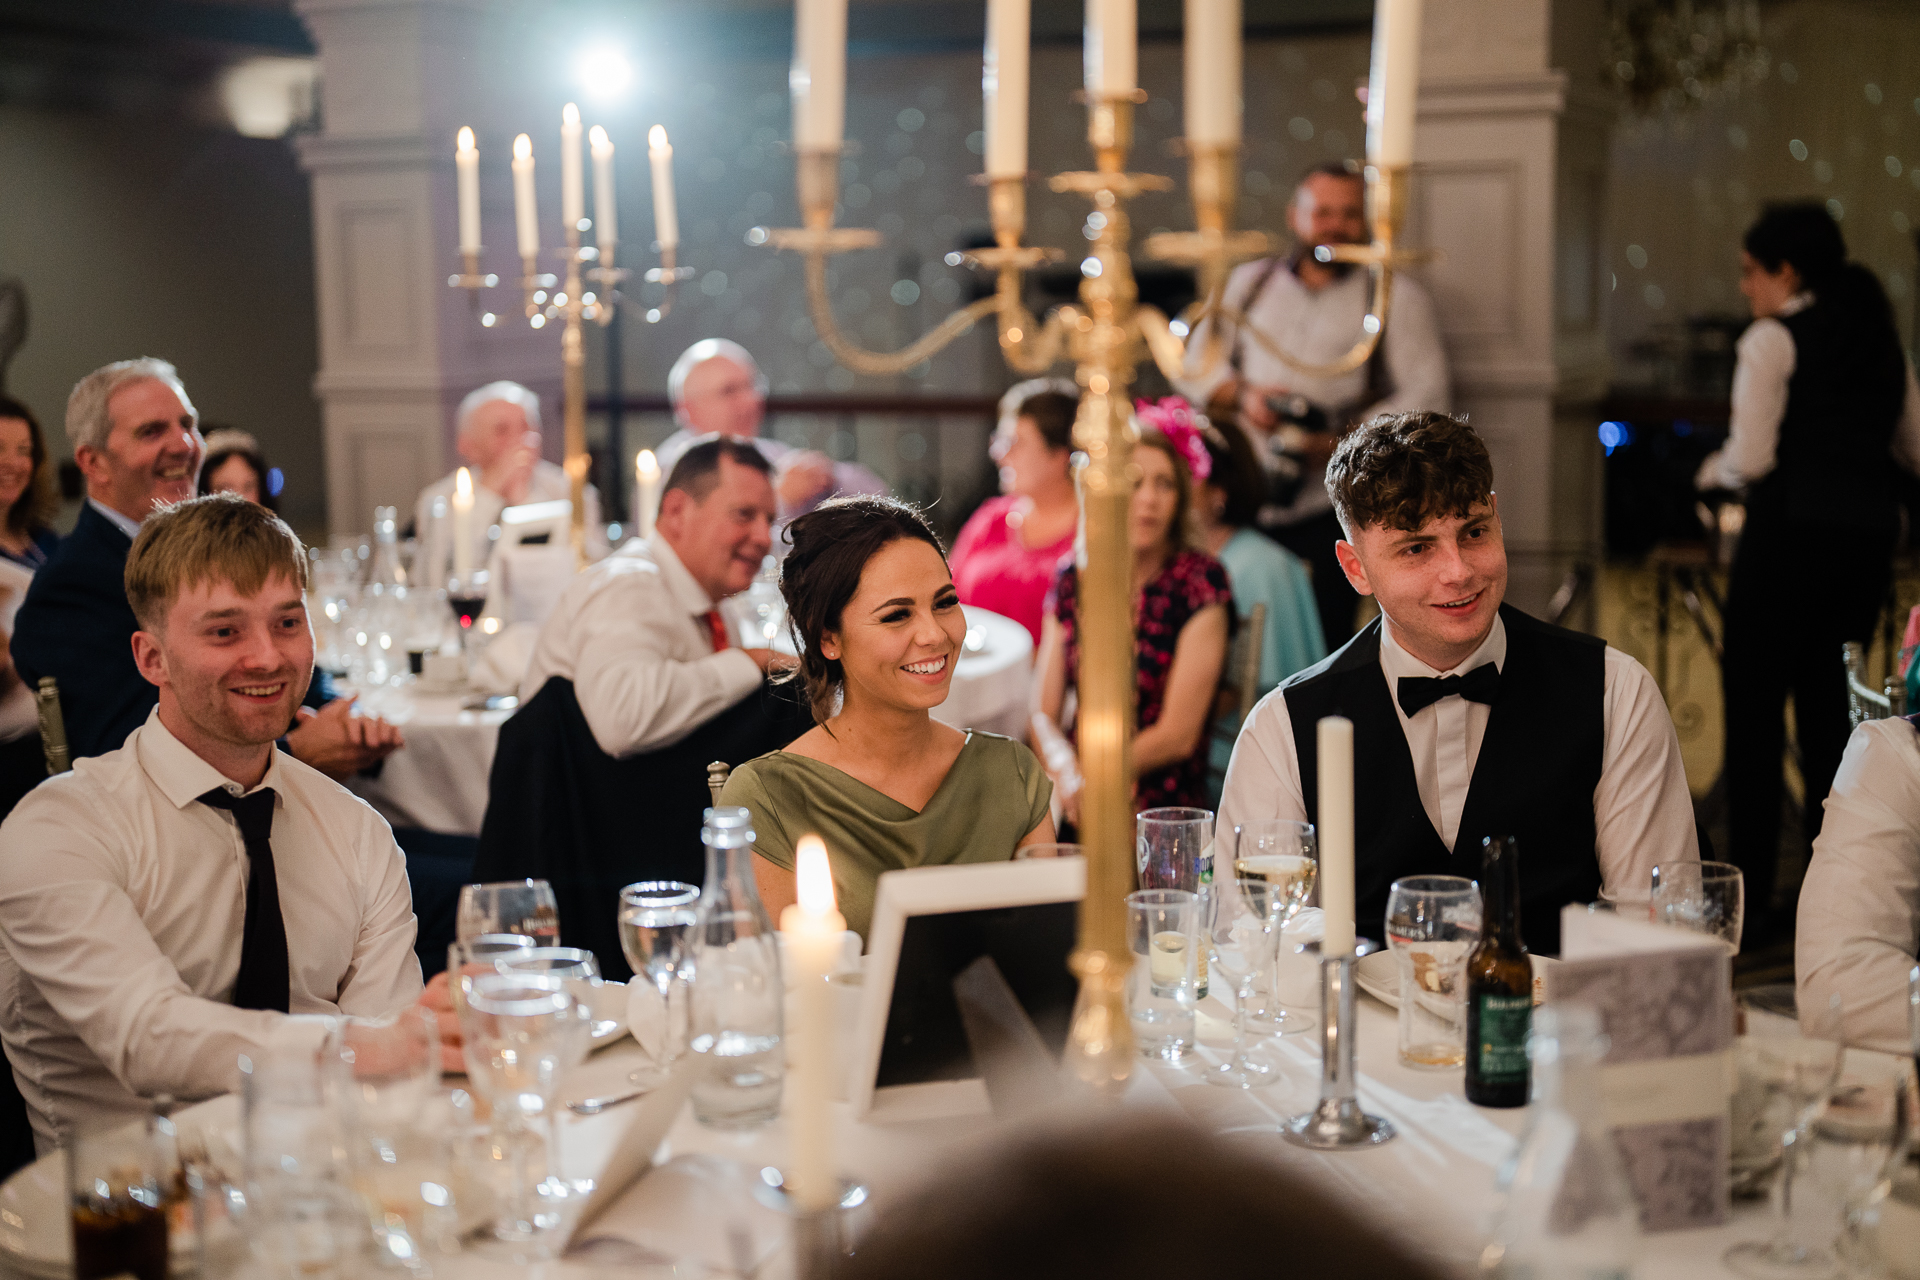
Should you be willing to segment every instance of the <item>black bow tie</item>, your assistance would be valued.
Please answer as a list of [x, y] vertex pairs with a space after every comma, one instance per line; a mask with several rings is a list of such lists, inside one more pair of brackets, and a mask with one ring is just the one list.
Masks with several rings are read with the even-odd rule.
[[1498, 666], [1487, 661], [1464, 676], [1426, 677], [1400, 677], [1397, 682], [1397, 698], [1406, 715], [1411, 717], [1432, 704], [1450, 695], [1458, 695], [1469, 700], [1489, 705], [1493, 703], [1498, 693], [1500, 675]]

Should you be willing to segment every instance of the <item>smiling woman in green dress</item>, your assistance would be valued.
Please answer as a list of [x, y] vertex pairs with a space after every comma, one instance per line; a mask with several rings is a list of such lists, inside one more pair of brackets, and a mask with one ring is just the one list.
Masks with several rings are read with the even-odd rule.
[[794, 899], [794, 845], [803, 834], [818, 834], [828, 847], [838, 902], [852, 929], [866, 936], [879, 874], [906, 867], [1008, 860], [1018, 846], [1052, 841], [1051, 784], [1036, 757], [1024, 745], [999, 735], [947, 727], [929, 714], [946, 699], [967, 628], [940, 542], [917, 510], [888, 497], [854, 497], [829, 502], [789, 524], [792, 550], [783, 562], [781, 584], [801, 657], [800, 671], [817, 725], [786, 748], [740, 765], [728, 781], [720, 802], [749, 807], [755, 824], [758, 889], [774, 918]]

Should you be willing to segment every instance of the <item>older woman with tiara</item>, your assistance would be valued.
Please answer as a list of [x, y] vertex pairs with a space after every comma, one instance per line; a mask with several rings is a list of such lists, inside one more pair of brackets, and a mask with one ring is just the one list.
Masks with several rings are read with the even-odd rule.
[[[1207, 807], [1208, 728], [1232, 629], [1232, 595], [1222, 561], [1197, 546], [1192, 521], [1194, 484], [1209, 475], [1212, 463], [1191, 410], [1184, 400], [1170, 397], [1154, 405], [1139, 401], [1140, 440], [1132, 455], [1140, 475], [1129, 509], [1138, 711], [1132, 757], [1137, 771], [1136, 808], [1172, 806]], [[1058, 577], [1036, 667], [1038, 677], [1032, 722], [1033, 736], [1069, 821], [1076, 821], [1083, 780], [1071, 740], [1067, 693], [1077, 681], [1080, 646], [1076, 566], [1068, 564]]]
[[1018, 846], [1052, 841], [1051, 785], [1034, 754], [1017, 741], [980, 731], [954, 729], [931, 718], [931, 710], [946, 700], [967, 626], [940, 541], [917, 510], [889, 497], [861, 496], [832, 500], [790, 522], [781, 582], [817, 727], [784, 748], [736, 768], [721, 795], [722, 804], [747, 806], [754, 819], [758, 889], [771, 913], [795, 901], [795, 844], [803, 834], [819, 834], [828, 848], [839, 905], [851, 928], [865, 936], [881, 873], [918, 866], [1008, 860]]

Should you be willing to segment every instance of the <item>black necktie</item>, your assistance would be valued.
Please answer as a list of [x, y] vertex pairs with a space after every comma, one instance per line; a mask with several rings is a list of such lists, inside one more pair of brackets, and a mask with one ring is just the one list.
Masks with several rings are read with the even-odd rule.
[[290, 970], [287, 941], [270, 841], [275, 795], [271, 788], [263, 788], [239, 798], [220, 788], [198, 797], [201, 802], [234, 813], [251, 867], [247, 885], [241, 958], [231, 1000], [236, 1008], [271, 1010], [286, 1013], [290, 1006]]
[[1400, 677], [1397, 682], [1397, 698], [1404, 712], [1410, 717], [1443, 698], [1454, 694], [1482, 704], [1492, 704], [1498, 692], [1500, 676], [1498, 666], [1488, 661], [1464, 676], [1426, 677]]

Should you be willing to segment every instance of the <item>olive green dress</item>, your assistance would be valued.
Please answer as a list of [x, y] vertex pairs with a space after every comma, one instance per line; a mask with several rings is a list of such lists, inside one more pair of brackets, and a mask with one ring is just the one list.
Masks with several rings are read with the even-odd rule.
[[911, 867], [1009, 860], [1019, 842], [1047, 816], [1053, 785], [1028, 747], [1007, 737], [970, 730], [965, 745], [925, 808], [917, 812], [834, 767], [788, 751], [773, 752], [738, 766], [725, 786], [720, 803], [747, 807], [753, 815], [757, 852], [779, 868], [794, 869], [796, 841], [807, 833], [820, 836], [828, 849], [838, 905], [849, 927], [866, 939], [881, 873]]

